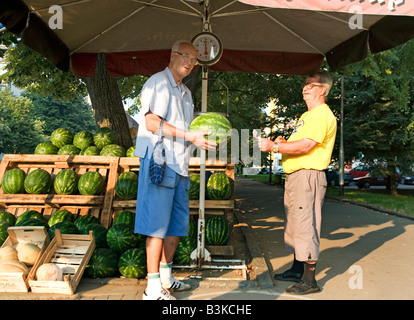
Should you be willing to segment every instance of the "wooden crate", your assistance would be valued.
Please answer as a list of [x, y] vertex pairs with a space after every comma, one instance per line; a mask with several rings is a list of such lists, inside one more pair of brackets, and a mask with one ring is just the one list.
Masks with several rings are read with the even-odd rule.
[[[92, 231], [87, 235], [61, 234], [60, 230], [56, 230], [55, 235], [36, 266], [28, 276], [30, 288], [32, 292], [39, 293], [74, 294], [83, 274], [87, 264], [95, 248], [95, 239]], [[36, 271], [43, 263], [54, 263], [62, 269], [63, 273], [63, 281], [36, 281]]]
[[43, 208], [43, 212], [48, 216], [53, 212], [52, 208], [59, 210], [66, 206], [83, 208], [82, 214], [91, 209], [94, 215], [99, 217], [100, 223], [106, 227], [109, 227], [111, 222], [111, 210], [118, 169], [119, 157], [92, 156], [46, 155], [34, 155], [30, 154], [20, 155], [12, 155], [6, 154], [0, 164], [0, 181], [6, 171], [15, 168], [19, 168], [28, 173], [36, 169], [41, 168], [47, 171], [52, 175], [56, 175], [60, 170], [68, 168], [72, 169], [80, 175], [88, 171], [98, 171], [104, 178], [106, 186], [101, 194], [95, 196], [73, 195], [61, 195], [55, 194], [53, 187], [49, 194], [41, 194], [37, 195], [27, 194], [4, 194], [0, 184], [0, 208], [6, 208], [14, 214], [18, 214], [22, 212], [7, 208], [13, 208], [27, 206]]
[[21, 272], [17, 273], [0, 273], [0, 292], [29, 292], [29, 287], [28, 280], [30, 274], [40, 260], [50, 241], [46, 228], [42, 226], [36, 226], [30, 227], [8, 227], [8, 237], [3, 244], [2, 247], [11, 246], [16, 248], [25, 243], [32, 243], [37, 245], [41, 249], [33, 267], [29, 267], [29, 273], [27, 277]]

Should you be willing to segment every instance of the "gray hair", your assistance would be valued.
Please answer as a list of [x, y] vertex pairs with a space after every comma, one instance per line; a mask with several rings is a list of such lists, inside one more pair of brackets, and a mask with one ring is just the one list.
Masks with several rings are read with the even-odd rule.
[[326, 97], [327, 97], [333, 85], [333, 79], [330, 73], [326, 72], [318, 71], [320, 72], [316, 72], [309, 74], [309, 77], [314, 77], [319, 76], [319, 83], [323, 84], [326, 89], [325, 96]]
[[183, 44], [188, 44], [192, 46], [194, 45], [189, 41], [185, 40], [177, 40], [177, 42], [176, 40], [172, 46], [172, 52], [174, 52], [178, 51], [180, 46]]

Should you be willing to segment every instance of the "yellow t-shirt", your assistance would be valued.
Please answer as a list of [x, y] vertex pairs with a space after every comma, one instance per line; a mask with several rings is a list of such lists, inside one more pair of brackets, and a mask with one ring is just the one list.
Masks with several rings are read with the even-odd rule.
[[307, 138], [317, 142], [317, 145], [307, 154], [298, 155], [282, 154], [282, 166], [285, 173], [290, 173], [302, 169], [306, 169], [325, 170], [328, 166], [330, 162], [335, 140], [337, 127], [337, 121], [335, 117], [327, 104], [323, 104], [315, 108], [302, 114], [295, 127], [293, 132], [287, 141], [295, 141]]

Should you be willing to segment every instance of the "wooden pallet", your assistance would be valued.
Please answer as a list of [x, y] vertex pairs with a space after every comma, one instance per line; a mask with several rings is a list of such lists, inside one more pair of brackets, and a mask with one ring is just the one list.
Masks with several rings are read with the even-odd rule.
[[33, 267], [29, 267], [29, 273], [27, 277], [21, 272], [14, 273], [0, 273], [0, 292], [29, 292], [29, 284], [28, 282], [29, 276], [40, 260], [42, 255], [49, 244], [50, 240], [49, 236], [45, 227], [41, 226], [33, 226], [31, 227], [25, 226], [23, 227], [9, 227], [7, 231], [9, 235], [1, 247], [11, 246], [15, 248], [24, 243], [34, 243], [41, 249]]
[[[61, 234], [60, 230], [56, 230], [54, 237], [45, 251], [38, 263], [29, 274], [28, 281], [32, 292], [39, 293], [74, 294], [83, 274], [87, 264], [95, 248], [95, 239], [92, 231], [87, 235]], [[40, 281], [36, 280], [36, 272], [39, 267], [46, 263], [51, 263], [55, 264], [61, 268], [63, 273], [63, 281]]]
[[37, 207], [42, 208], [42, 212], [45, 216], [49, 216], [55, 211], [69, 207], [81, 215], [90, 213], [98, 217], [102, 225], [109, 228], [111, 221], [111, 210], [118, 169], [119, 158], [117, 157], [66, 155], [34, 155], [30, 154], [18, 155], [12, 155], [6, 154], [3, 158], [0, 164], [0, 183], [4, 173], [13, 168], [21, 168], [26, 174], [36, 169], [41, 168], [55, 176], [60, 170], [68, 168], [73, 169], [79, 176], [88, 171], [97, 171], [103, 176], [106, 186], [101, 194], [95, 196], [73, 195], [62, 195], [54, 194], [53, 188], [49, 194], [30, 195], [32, 194], [20, 194], [16, 195], [4, 194], [0, 185], [0, 208], [16, 215], [17, 216], [22, 213], [25, 208], [30, 207], [32, 208]]

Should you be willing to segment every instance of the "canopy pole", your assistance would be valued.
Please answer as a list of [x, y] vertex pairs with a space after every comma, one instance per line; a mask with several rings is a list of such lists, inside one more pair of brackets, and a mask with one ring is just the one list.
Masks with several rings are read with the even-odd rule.
[[343, 137], [344, 115], [344, 77], [345, 76], [341, 75], [341, 105], [340, 126], [340, 142], [339, 163], [339, 196], [342, 197], [344, 196], [344, 146]]

